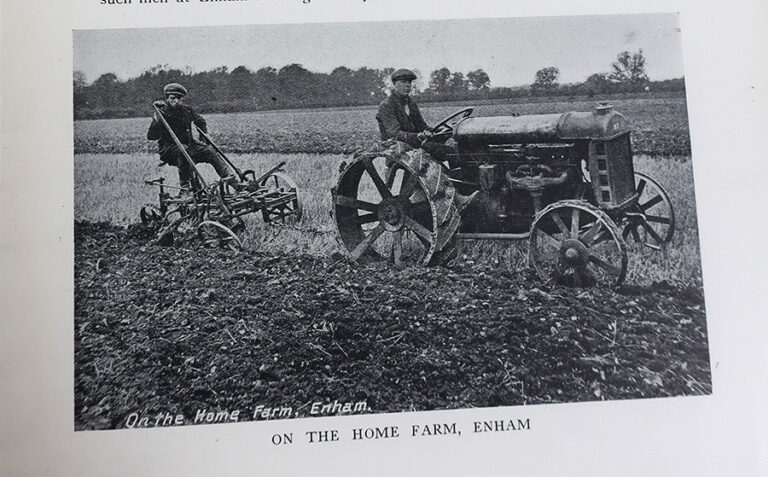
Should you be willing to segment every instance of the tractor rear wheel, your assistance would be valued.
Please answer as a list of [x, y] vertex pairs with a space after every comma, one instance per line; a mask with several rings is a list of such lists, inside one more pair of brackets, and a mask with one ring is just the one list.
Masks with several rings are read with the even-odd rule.
[[626, 240], [631, 236], [635, 241], [657, 250], [670, 241], [674, 233], [675, 227], [675, 218], [673, 206], [667, 193], [659, 183], [649, 176], [635, 171], [636, 191], [639, 195], [637, 204], [626, 212], [622, 222], [622, 236]]
[[354, 160], [343, 169], [337, 185], [332, 191], [333, 206], [332, 210], [339, 240], [348, 254], [354, 261], [365, 263], [388, 261], [398, 266], [407, 264], [436, 265], [448, 259], [455, 248], [455, 235], [460, 223], [460, 212], [470, 199], [458, 194], [449, 179], [447, 169], [420, 149], [413, 149], [403, 143], [385, 144], [355, 155]]

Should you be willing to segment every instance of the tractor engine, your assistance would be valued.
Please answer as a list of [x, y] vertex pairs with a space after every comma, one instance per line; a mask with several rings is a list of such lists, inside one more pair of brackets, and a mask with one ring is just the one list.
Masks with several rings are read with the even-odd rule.
[[519, 238], [526, 235], [535, 214], [551, 203], [565, 199], [581, 198], [603, 209], [620, 211], [635, 199], [634, 173], [628, 123], [622, 115], [613, 111], [611, 105], [601, 104], [592, 112], [494, 117], [468, 117], [454, 127], [453, 138], [457, 144], [457, 154], [449, 157], [453, 176], [459, 192], [480, 191], [464, 215], [460, 231], [465, 237], [492, 238]]

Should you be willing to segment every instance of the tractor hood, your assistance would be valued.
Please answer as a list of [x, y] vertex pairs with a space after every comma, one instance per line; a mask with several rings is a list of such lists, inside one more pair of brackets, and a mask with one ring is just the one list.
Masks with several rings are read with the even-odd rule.
[[608, 140], [629, 132], [629, 125], [624, 116], [616, 112], [608, 105], [600, 105], [592, 112], [570, 112], [559, 114], [548, 114], [519, 116], [473, 117], [466, 118], [454, 127], [453, 138], [460, 144], [482, 143], [489, 144], [513, 144], [536, 143], [567, 142], [577, 140]]

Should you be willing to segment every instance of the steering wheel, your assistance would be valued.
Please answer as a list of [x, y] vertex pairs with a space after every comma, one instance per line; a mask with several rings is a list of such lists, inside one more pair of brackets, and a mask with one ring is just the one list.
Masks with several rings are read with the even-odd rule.
[[431, 130], [434, 138], [435, 137], [447, 136], [446, 137], [451, 135], [456, 124], [471, 115], [473, 111], [473, 107], [469, 107], [462, 109], [455, 112], [446, 117], [435, 125]]

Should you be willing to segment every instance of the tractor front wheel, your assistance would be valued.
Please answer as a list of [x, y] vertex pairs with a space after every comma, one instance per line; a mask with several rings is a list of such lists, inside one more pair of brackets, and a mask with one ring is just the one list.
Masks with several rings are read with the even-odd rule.
[[626, 245], [616, 224], [602, 211], [586, 202], [577, 200], [566, 200], [551, 204], [536, 215], [531, 229], [529, 245], [530, 259], [539, 277], [545, 281], [553, 281], [565, 286], [576, 287], [589, 287], [599, 284], [611, 287], [618, 287], [625, 278], [628, 260]]

